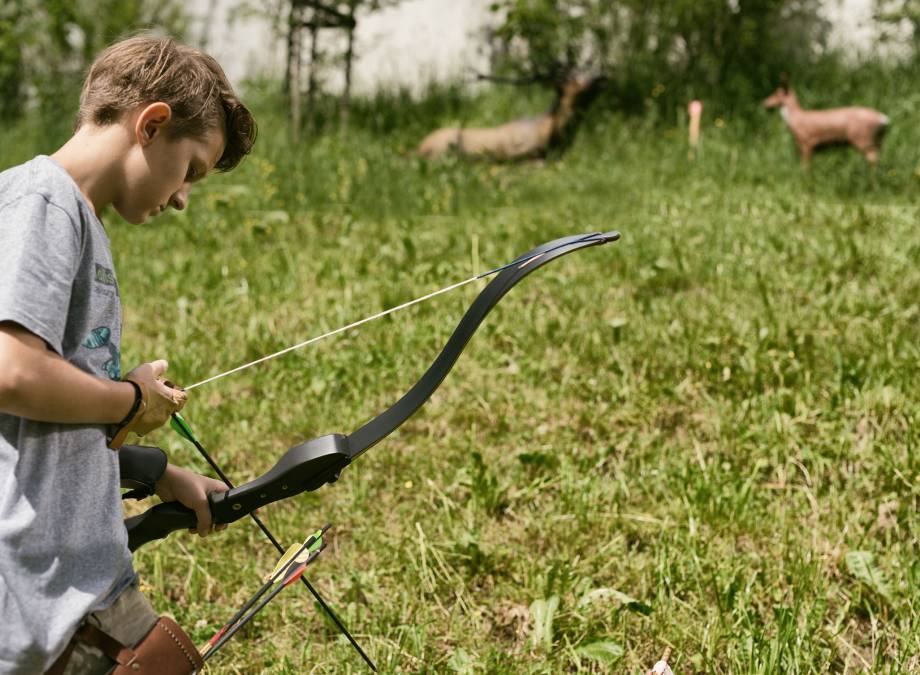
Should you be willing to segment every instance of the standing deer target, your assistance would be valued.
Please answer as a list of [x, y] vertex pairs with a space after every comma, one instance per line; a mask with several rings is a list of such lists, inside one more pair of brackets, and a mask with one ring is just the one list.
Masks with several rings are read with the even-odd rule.
[[891, 121], [885, 114], [867, 107], [855, 106], [816, 110], [806, 110], [801, 107], [794, 91], [785, 80], [762, 104], [769, 109], [778, 108], [792, 134], [799, 149], [802, 167], [807, 167], [814, 151], [818, 146], [843, 143], [851, 145], [863, 154], [870, 166], [874, 167], [878, 159], [880, 142]]

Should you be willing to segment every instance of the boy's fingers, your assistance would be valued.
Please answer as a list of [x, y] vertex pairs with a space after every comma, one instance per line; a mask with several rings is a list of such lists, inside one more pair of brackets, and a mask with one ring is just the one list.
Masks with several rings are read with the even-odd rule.
[[170, 387], [168, 382], [163, 380], [158, 380], [159, 386], [161, 384], [160, 391], [163, 396], [171, 401], [176, 405], [179, 411], [184, 406], [188, 397], [187, 393], [181, 389]]
[[176, 402], [177, 406], [177, 411], [181, 411], [188, 399], [187, 393], [183, 390], [174, 390], [178, 392], [174, 397], [174, 401]]
[[177, 385], [171, 381], [162, 377], [161, 380], [165, 385], [171, 389], [174, 389], [187, 395], [186, 390], [180, 386]]
[[168, 366], [168, 362], [164, 359], [159, 359], [150, 363], [154, 376], [158, 378], [167, 370]]
[[156, 379], [157, 390], [160, 395], [171, 402], [180, 410], [186, 403], [188, 395], [183, 389], [176, 388], [168, 381], [161, 379]]
[[212, 523], [212, 516], [207, 500], [204, 505], [195, 509], [197, 517], [197, 531], [200, 537], [205, 537], [210, 532]]

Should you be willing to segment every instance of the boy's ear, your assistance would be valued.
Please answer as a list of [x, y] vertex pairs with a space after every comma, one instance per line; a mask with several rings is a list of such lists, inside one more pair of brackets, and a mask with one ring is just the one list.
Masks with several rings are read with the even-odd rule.
[[147, 145], [155, 139], [158, 135], [162, 134], [165, 127], [171, 118], [171, 108], [166, 102], [154, 102], [141, 109], [136, 119], [134, 127], [135, 138], [142, 147]]

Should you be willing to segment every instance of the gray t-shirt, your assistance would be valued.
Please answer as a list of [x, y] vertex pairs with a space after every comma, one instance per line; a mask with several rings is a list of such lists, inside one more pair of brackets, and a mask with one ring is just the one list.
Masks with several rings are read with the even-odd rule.
[[[134, 577], [122, 516], [117, 455], [107, 447], [105, 425], [41, 423], [0, 412], [0, 673], [41, 673], [52, 664], [85, 614], [107, 607]], [[14, 321], [43, 339], [55, 352], [80, 369], [102, 378], [120, 379], [121, 318], [119, 295], [107, 233], [69, 174], [50, 157], [42, 156], [0, 173], [0, 321]]]

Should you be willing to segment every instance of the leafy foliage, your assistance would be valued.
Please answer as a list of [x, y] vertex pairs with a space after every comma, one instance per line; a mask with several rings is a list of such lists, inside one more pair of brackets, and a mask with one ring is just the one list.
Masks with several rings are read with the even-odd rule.
[[496, 68], [532, 75], [577, 67], [602, 70], [616, 80], [619, 104], [639, 108], [652, 104], [664, 110], [695, 97], [715, 95], [729, 101], [749, 101], [768, 88], [781, 70], [795, 71], [807, 65], [820, 53], [829, 25], [820, 17], [820, 0], [756, 0], [752, 2], [727, 2], [723, 0], [496, 0], [491, 7], [504, 19], [495, 34], [498, 43]]
[[553, 638], [553, 628], [555, 616], [560, 600], [558, 596], [554, 595], [546, 599], [537, 599], [529, 606], [533, 624], [531, 640], [534, 647], [547, 651], [552, 650]]
[[622, 646], [613, 641], [597, 640], [599, 641], [590, 642], [580, 646], [576, 649], [576, 653], [581, 656], [589, 659], [607, 663], [615, 662], [621, 658], [625, 652]]
[[181, 39], [186, 22], [183, 3], [178, 0], [2, 0], [0, 7], [0, 114], [9, 119], [21, 116], [31, 101], [53, 124], [52, 118], [60, 113], [60, 100], [74, 100], [82, 82], [82, 73], [99, 51], [119, 38], [140, 30], [162, 30]]
[[867, 551], [851, 551], [846, 554], [845, 559], [847, 570], [856, 578], [887, 601], [891, 602], [893, 597], [892, 589], [883, 572], [876, 564], [872, 553]]
[[884, 25], [888, 29], [882, 33], [882, 39], [892, 39], [891, 33], [898, 34], [903, 34], [905, 27], [909, 32], [910, 44], [913, 58], [920, 58], [920, 0], [874, 0], [874, 15], [876, 20]]

